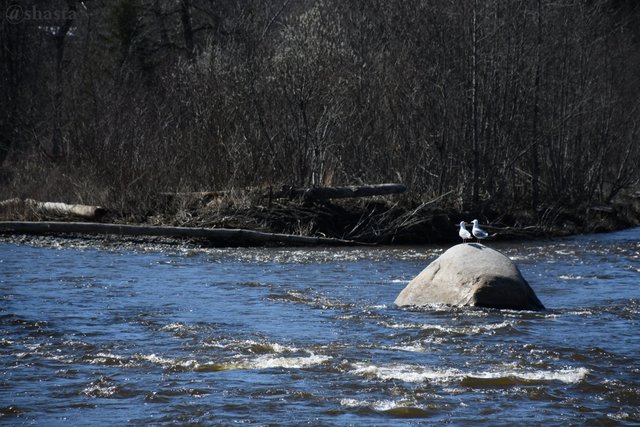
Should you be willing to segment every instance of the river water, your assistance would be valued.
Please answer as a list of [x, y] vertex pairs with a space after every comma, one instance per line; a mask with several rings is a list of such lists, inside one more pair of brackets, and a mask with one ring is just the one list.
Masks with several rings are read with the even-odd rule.
[[544, 313], [438, 307], [409, 309], [395, 307], [393, 301], [404, 286], [446, 247], [313, 249], [208, 249], [160, 244], [121, 245], [98, 240], [31, 238], [20, 244], [5, 237], [0, 243], [0, 420], [1, 424], [72, 425], [401, 425], [430, 424], [481, 425], [639, 425], [640, 417], [640, 229], [539, 242], [488, 244], [513, 258], [547, 309]]

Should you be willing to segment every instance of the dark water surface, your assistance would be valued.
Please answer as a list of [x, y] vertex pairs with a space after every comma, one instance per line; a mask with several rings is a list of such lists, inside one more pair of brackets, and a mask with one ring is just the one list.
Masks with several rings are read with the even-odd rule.
[[250, 424], [303, 425], [401, 425], [450, 423], [457, 425], [638, 425], [640, 420], [640, 229], [535, 243], [489, 244], [514, 259], [548, 310], [540, 313], [474, 309], [399, 309], [392, 303], [402, 288], [445, 248], [440, 247], [349, 249], [199, 249], [161, 245], [117, 246], [79, 240], [32, 239], [24, 244], [0, 241], [0, 423], [15, 425], [215, 425]]

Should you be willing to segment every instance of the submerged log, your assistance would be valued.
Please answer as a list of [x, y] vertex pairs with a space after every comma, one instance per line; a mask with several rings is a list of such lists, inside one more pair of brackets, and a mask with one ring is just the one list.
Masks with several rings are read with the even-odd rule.
[[308, 246], [340, 246], [363, 245], [357, 242], [332, 238], [302, 236], [277, 233], [271, 233], [241, 229], [207, 228], [161, 226], [127, 225], [101, 223], [63, 222], [20, 222], [6, 221], [0, 223], [0, 233], [9, 234], [56, 234], [69, 233], [92, 234], [108, 234], [132, 236], [146, 236], [192, 238], [201, 238], [209, 240], [212, 245], [221, 246], [238, 246], [242, 247], [271, 245]]
[[401, 184], [387, 183], [381, 184], [358, 186], [330, 187], [294, 188], [285, 188], [273, 196], [275, 197], [300, 197], [307, 201], [341, 198], [352, 198], [376, 196], [380, 195], [397, 194], [402, 193], [406, 191], [406, 186]]
[[95, 206], [76, 204], [70, 204], [58, 202], [42, 202], [31, 199], [24, 199], [15, 198], [6, 200], [0, 202], [0, 209], [6, 210], [9, 209], [28, 209], [38, 214], [60, 216], [72, 216], [87, 219], [96, 220], [101, 218], [107, 213], [107, 209], [99, 206]]

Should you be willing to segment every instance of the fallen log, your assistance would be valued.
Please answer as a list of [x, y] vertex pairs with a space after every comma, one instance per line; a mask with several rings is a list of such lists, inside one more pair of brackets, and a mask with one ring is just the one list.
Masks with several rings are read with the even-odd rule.
[[58, 216], [72, 216], [87, 219], [96, 220], [101, 218], [107, 213], [107, 209], [99, 206], [95, 206], [76, 204], [70, 204], [58, 202], [42, 202], [31, 199], [24, 199], [15, 198], [1, 201], [0, 202], [0, 209], [4, 210], [11, 209], [28, 209], [38, 214]]
[[104, 208], [99, 206], [94, 206], [75, 204], [69, 204], [57, 202], [41, 202], [33, 201], [35, 209], [44, 213], [47, 213], [55, 215], [69, 215], [87, 219], [100, 219], [108, 211]]
[[61, 234], [68, 233], [134, 236], [149, 236], [183, 238], [198, 238], [207, 239], [214, 246], [243, 247], [273, 245], [288, 246], [341, 246], [364, 245], [364, 244], [352, 241], [332, 238], [303, 236], [277, 233], [271, 233], [242, 229], [208, 228], [161, 226], [126, 225], [103, 223], [75, 222], [38, 222], [26, 221], [22, 222], [8, 221], [1, 221], [0, 226], [0, 234]]
[[376, 196], [380, 195], [397, 194], [402, 193], [406, 191], [406, 186], [402, 184], [386, 183], [381, 184], [358, 186], [330, 187], [294, 188], [284, 188], [273, 196], [277, 198], [282, 198], [286, 197], [291, 198], [297, 197], [307, 201], [341, 198], [352, 198]]

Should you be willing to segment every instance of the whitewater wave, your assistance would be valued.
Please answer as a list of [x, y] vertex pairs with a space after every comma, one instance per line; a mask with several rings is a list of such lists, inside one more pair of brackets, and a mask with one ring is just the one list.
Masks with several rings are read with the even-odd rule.
[[463, 385], [472, 386], [489, 385], [493, 384], [498, 385], [502, 384], [507, 385], [520, 383], [533, 382], [558, 381], [569, 384], [579, 383], [588, 375], [589, 370], [585, 368], [565, 368], [557, 370], [539, 370], [531, 371], [503, 370], [472, 372], [466, 372], [455, 368], [439, 369], [415, 365], [401, 364], [397, 365], [381, 366], [362, 364], [355, 364], [350, 374], [382, 380], [398, 380], [415, 383], [427, 382], [442, 383], [459, 382]]
[[199, 372], [211, 372], [229, 370], [256, 370], [282, 368], [287, 369], [303, 369], [323, 364], [332, 358], [328, 356], [311, 354], [307, 356], [291, 357], [260, 356], [254, 359], [245, 359], [237, 358], [223, 362], [209, 362], [197, 365], [193, 370]]
[[290, 353], [294, 353], [301, 350], [297, 347], [280, 344], [275, 342], [250, 340], [223, 340], [208, 342], [203, 345], [206, 347], [216, 348], [225, 349], [243, 353], [256, 354], [275, 353], [273, 354]]
[[404, 418], [419, 418], [431, 416], [431, 412], [429, 409], [416, 404], [416, 402], [409, 400], [380, 400], [369, 402], [362, 400], [347, 398], [339, 400], [340, 405], [347, 408], [366, 408], [374, 411], [383, 413], [390, 416], [394, 416]]
[[219, 361], [197, 361], [192, 359], [184, 360], [158, 356], [154, 354], [148, 355], [137, 355], [136, 359], [159, 365], [166, 369], [173, 370], [185, 370], [197, 372], [210, 372], [230, 370], [256, 370], [277, 368], [294, 369], [302, 369], [322, 364], [330, 360], [332, 356], [319, 355], [311, 353], [302, 356], [285, 356], [270, 354], [263, 355], [253, 358], [249, 358], [238, 355], [228, 359]]
[[513, 322], [507, 321], [490, 324], [480, 324], [456, 326], [449, 326], [437, 324], [400, 323], [387, 322], [385, 321], [378, 324], [391, 329], [417, 329], [440, 332], [443, 333], [457, 335], [468, 335], [493, 334], [497, 331], [503, 329], [513, 328]]

